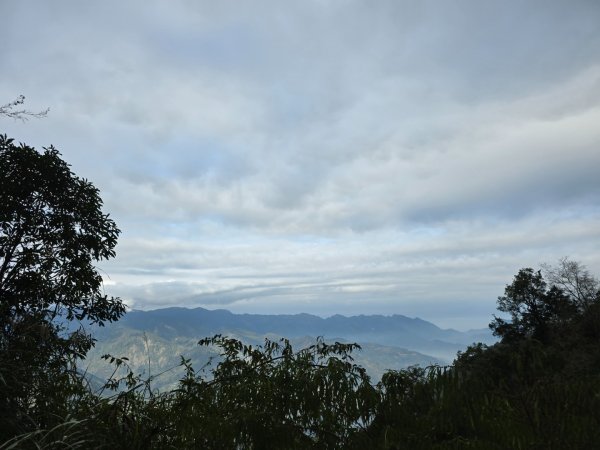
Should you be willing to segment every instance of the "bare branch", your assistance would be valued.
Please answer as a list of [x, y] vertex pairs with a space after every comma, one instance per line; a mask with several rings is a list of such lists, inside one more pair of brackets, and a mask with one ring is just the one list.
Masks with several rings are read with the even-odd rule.
[[594, 300], [600, 288], [600, 283], [586, 268], [583, 264], [564, 257], [560, 259], [557, 266], [553, 266], [545, 264], [542, 267], [546, 279], [553, 285], [561, 289], [568, 295], [575, 300], [578, 306], [581, 310], [585, 310]]
[[45, 110], [39, 112], [35, 112], [29, 111], [25, 109], [18, 109], [19, 106], [24, 104], [25, 98], [23, 95], [19, 95], [15, 100], [4, 105], [0, 106], [0, 116], [8, 117], [16, 120], [20, 120], [24, 122], [32, 118], [41, 118], [46, 117], [49, 111], [49, 107]]

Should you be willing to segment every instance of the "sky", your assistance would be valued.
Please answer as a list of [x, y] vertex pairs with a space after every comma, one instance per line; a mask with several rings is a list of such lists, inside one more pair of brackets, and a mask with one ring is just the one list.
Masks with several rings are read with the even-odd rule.
[[256, 1], [198, 0], [62, 1], [4, 0], [0, 2], [0, 103], [4, 104], [22, 94], [30, 111], [51, 108], [47, 118], [23, 122], [0, 119], [0, 132], [39, 149], [54, 144], [76, 174], [93, 182], [101, 191], [105, 209], [122, 229], [116, 259], [100, 263], [107, 294], [120, 296], [133, 310], [174, 306], [224, 308], [236, 312], [275, 314], [305, 312], [319, 315], [396, 314], [421, 317], [443, 327], [462, 329], [486, 327], [495, 312], [496, 300], [518, 270], [569, 256], [600, 276], [600, 3], [595, 0], [531, 1], [360, 1], [350, 0]]

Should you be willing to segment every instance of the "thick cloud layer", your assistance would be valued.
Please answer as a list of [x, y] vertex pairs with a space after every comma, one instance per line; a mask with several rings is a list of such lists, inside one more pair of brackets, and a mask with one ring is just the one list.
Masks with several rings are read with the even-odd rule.
[[488, 2], [229, 1], [114, 2], [42, 1], [2, 2], [0, 103], [26, 94], [29, 109], [52, 108], [47, 119], [24, 123], [2, 120], [0, 131], [35, 146], [56, 145], [78, 174], [92, 180], [101, 190], [106, 206], [123, 230], [117, 260], [103, 266], [107, 274], [106, 291], [123, 296], [135, 309], [175, 305], [222, 307], [246, 312], [393, 313], [416, 315], [450, 327], [486, 326], [496, 299], [517, 269], [569, 255], [600, 275], [600, 125], [600, 5], [590, 1]]

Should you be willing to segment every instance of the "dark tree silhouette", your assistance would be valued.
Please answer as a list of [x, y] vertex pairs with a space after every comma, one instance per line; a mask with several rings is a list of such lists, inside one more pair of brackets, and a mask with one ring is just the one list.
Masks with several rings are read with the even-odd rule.
[[39, 424], [50, 410], [47, 406], [55, 393], [58, 379], [69, 372], [77, 358], [83, 357], [93, 344], [93, 339], [76, 323], [85, 321], [101, 325], [105, 322], [117, 320], [126, 310], [121, 300], [103, 294], [101, 277], [94, 265], [96, 261], [113, 257], [119, 231], [112, 219], [101, 211], [102, 201], [96, 188], [89, 181], [76, 177], [54, 147], [48, 147], [41, 153], [24, 144], [16, 145], [12, 139], [0, 135], [0, 391], [0, 419], [6, 431], [12, 425], [22, 427], [32, 420]]

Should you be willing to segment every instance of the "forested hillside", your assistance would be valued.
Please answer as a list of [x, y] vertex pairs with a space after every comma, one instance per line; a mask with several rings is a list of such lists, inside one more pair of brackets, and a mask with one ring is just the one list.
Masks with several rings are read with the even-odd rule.
[[154, 387], [161, 390], [174, 387], [183, 372], [177, 366], [182, 355], [191, 360], [195, 366], [203, 366], [214, 353], [209, 349], [198, 348], [197, 341], [202, 337], [220, 334], [235, 338], [252, 345], [261, 345], [266, 338], [273, 340], [287, 337], [296, 349], [310, 346], [321, 335], [326, 342], [360, 343], [362, 350], [354, 353], [355, 362], [365, 368], [372, 380], [379, 381], [386, 370], [397, 370], [417, 365], [425, 367], [435, 364], [442, 365], [451, 363], [458, 353], [474, 342], [494, 343], [495, 339], [490, 330], [475, 330], [468, 332], [441, 329], [429, 322], [399, 315], [391, 316], [359, 316], [347, 317], [338, 315], [325, 319], [310, 314], [274, 315], [235, 314], [225, 310], [169, 308], [149, 311], [131, 311], [117, 322], [104, 327], [93, 327], [88, 330], [97, 341], [82, 364], [87, 373], [107, 377], [113, 369], [100, 358], [105, 353], [129, 357], [129, 363], [135, 373], [162, 375], [154, 377]]
[[96, 328], [93, 332], [99, 340], [108, 339], [119, 330], [134, 330], [151, 333], [168, 340], [175, 338], [195, 338], [216, 334], [226, 334], [237, 335], [245, 340], [262, 339], [267, 335], [272, 337], [301, 338], [308, 336], [323, 336], [327, 339], [341, 339], [353, 342], [368, 343], [409, 349], [451, 362], [458, 351], [475, 342], [492, 343], [496, 340], [489, 329], [461, 332], [451, 329], [442, 329], [425, 320], [398, 315], [388, 316], [376, 315], [344, 316], [339, 314], [326, 318], [308, 314], [282, 315], [234, 314], [226, 310], [209, 310], [202, 308], [189, 309], [179, 307], [145, 311], [131, 311], [118, 322], [108, 327]]
[[157, 392], [151, 370], [141, 376], [129, 369], [126, 355], [105, 355], [105, 360], [115, 368], [107, 380], [90, 384], [80, 370], [95, 340], [85, 329], [72, 326], [80, 322], [102, 325], [119, 320], [126, 310], [120, 299], [105, 295], [95, 263], [113, 256], [119, 229], [103, 210], [98, 191], [91, 183], [76, 176], [53, 147], [41, 152], [0, 135], [0, 424], [0, 448], [225, 449], [468, 449], [596, 449], [600, 442], [600, 287], [597, 279], [578, 263], [567, 259], [541, 269], [520, 269], [498, 300], [499, 317], [494, 317], [489, 326], [500, 341], [493, 345], [475, 344], [459, 355], [453, 365], [422, 367], [386, 372], [376, 384], [352, 358], [358, 349], [358, 344], [317, 341], [297, 349], [288, 339], [268, 340], [254, 346], [231, 337], [218, 335], [199, 340], [198, 349], [219, 356], [208, 367], [195, 367], [187, 357], [180, 360], [182, 374], [175, 389]]

